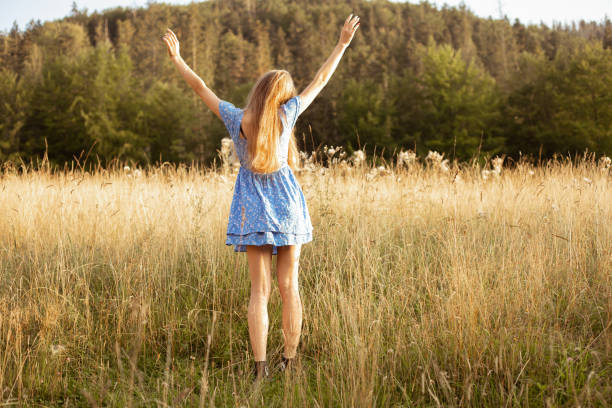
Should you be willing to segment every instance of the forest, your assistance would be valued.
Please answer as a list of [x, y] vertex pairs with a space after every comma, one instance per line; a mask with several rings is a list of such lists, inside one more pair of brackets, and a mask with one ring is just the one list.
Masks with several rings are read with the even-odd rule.
[[212, 0], [177, 6], [153, 2], [142, 8], [116, 8], [90, 13], [74, 2], [70, 16], [51, 22], [31, 21], [24, 29], [15, 24], [9, 32], [0, 32], [0, 163], [37, 161], [45, 155], [54, 166], [66, 166], [69, 162], [89, 160], [105, 166], [115, 160], [141, 165], [167, 162], [212, 164], [227, 133], [223, 125], [186, 84], [171, 63], [161, 37], [168, 26], [175, 31], [180, 41], [182, 57], [219, 97], [242, 107], [249, 90], [261, 74], [271, 69], [286, 69], [292, 74], [298, 93], [310, 82], [335, 45], [344, 19], [351, 11], [361, 17], [361, 26], [332, 79], [295, 125], [299, 149], [309, 152], [323, 145], [343, 145], [349, 153], [360, 148], [383, 159], [402, 150], [411, 149], [422, 155], [433, 149], [459, 161], [502, 154], [517, 160], [520, 156], [540, 158], [589, 152], [612, 154], [612, 23], [607, 16], [596, 22], [579, 21], [569, 25], [528, 25], [505, 18], [480, 18], [464, 6], [438, 8], [429, 3], [352, 0]]

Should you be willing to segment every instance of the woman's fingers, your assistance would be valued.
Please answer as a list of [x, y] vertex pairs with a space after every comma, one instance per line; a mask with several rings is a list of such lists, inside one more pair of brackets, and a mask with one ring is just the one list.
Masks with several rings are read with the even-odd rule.
[[179, 51], [179, 43], [177, 38], [175, 34], [168, 28], [166, 32], [163, 37], [162, 37], [167, 46], [169, 55], [171, 56], [176, 55], [178, 55]]
[[177, 43], [178, 43], [178, 40], [174, 32], [168, 28], [167, 29], [165, 36], [166, 37], [170, 40], [172, 44]]
[[166, 36], [164, 36], [163, 39], [166, 45], [167, 45], [167, 49], [169, 54], [172, 55], [172, 54], [171, 50], [175, 48], [172, 43], [170, 39]]
[[172, 38], [176, 41], [178, 42], [177, 36], [176, 35], [172, 30], [168, 28], [167, 30], [171, 38]]
[[344, 44], [349, 44], [352, 39], [359, 25], [360, 20], [358, 16], [351, 14], [347, 18], [344, 23], [340, 36], [340, 40]]
[[169, 32], [167, 33], [167, 37], [173, 42], [177, 41], [176, 36], [169, 30], [168, 30]]
[[345, 22], [344, 27], [346, 30], [350, 32], [351, 31], [358, 25], [359, 21], [359, 17], [351, 14], [347, 19]]
[[167, 43], [169, 47], [175, 47], [178, 45], [178, 41], [176, 38], [169, 34], [165, 34], [164, 38]]

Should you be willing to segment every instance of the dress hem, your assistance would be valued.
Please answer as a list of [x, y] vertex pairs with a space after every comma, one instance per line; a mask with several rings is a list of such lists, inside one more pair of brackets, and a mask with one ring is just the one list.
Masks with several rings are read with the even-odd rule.
[[255, 245], [257, 246], [272, 245], [273, 249], [273, 255], [277, 255], [277, 247], [291, 245], [304, 244], [312, 241], [312, 232], [301, 234], [296, 234], [273, 231], [266, 231], [262, 232], [255, 232], [242, 235], [227, 233], [226, 246], [234, 245], [234, 252], [246, 252], [247, 245]]

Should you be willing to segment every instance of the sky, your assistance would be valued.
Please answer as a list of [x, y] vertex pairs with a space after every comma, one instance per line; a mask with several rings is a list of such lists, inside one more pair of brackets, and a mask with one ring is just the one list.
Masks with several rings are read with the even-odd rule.
[[[544, 23], [550, 26], [554, 23], [566, 23], [582, 20], [602, 22], [605, 16], [612, 18], [612, 0], [501, 0], [502, 12], [513, 22], [516, 17], [523, 23], [534, 24]], [[19, 25], [20, 29], [24, 29], [28, 22], [32, 19], [44, 21], [59, 19], [70, 14], [73, 0], [0, 0], [0, 31], [9, 31], [15, 20]], [[478, 16], [485, 17], [494, 16], [496, 19], [499, 15], [499, 0], [430, 0], [429, 2], [440, 7], [445, 4], [455, 6], [463, 3]], [[89, 13], [119, 6], [126, 7], [143, 7], [152, 0], [77, 0], [78, 9], [87, 8]], [[189, 4], [193, 0], [165, 0], [166, 3], [179, 4]], [[418, 3], [418, 0], [412, 0], [411, 3]]]

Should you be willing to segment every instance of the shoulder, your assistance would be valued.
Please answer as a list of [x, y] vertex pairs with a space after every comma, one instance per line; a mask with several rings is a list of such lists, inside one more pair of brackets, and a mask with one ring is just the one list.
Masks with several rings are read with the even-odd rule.
[[238, 138], [239, 126], [243, 114], [243, 110], [236, 107], [230, 102], [223, 100], [219, 101], [219, 111], [221, 118], [233, 141], [236, 143], [236, 139]]
[[235, 105], [228, 101], [222, 100], [219, 103], [219, 111], [222, 116], [224, 115], [227, 116], [232, 116], [236, 114], [242, 110], [238, 108]]
[[219, 112], [222, 119], [225, 124], [228, 125], [237, 120], [239, 120], [240, 116], [243, 112], [243, 110], [237, 107], [230, 102], [223, 100], [219, 101]]
[[301, 96], [297, 95], [290, 99], [282, 105], [285, 110], [285, 111], [289, 112], [293, 111], [297, 111], [298, 108], [299, 110], [300, 102], [300, 97]]
[[282, 106], [289, 124], [293, 127], [294, 126], [300, 111], [301, 99], [299, 95], [296, 95], [283, 104]]

